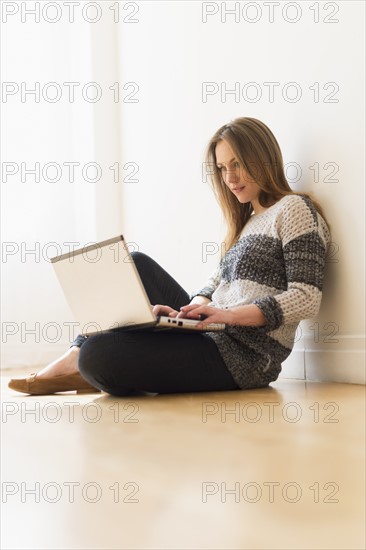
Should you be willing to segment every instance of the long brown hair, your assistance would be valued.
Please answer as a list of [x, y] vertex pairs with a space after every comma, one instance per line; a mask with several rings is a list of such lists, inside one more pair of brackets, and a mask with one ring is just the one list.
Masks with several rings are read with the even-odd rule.
[[253, 211], [251, 203], [240, 203], [224, 182], [220, 171], [216, 163], [216, 146], [219, 141], [224, 140], [230, 145], [239, 163], [256, 182], [260, 188], [258, 199], [261, 206], [265, 208], [270, 207], [283, 197], [287, 195], [304, 195], [310, 198], [314, 206], [326, 223], [329, 230], [330, 226], [321, 206], [312, 193], [298, 192], [292, 191], [285, 176], [282, 153], [276, 138], [268, 127], [258, 119], [245, 117], [235, 119], [219, 128], [208, 143], [205, 158], [206, 167], [208, 167], [215, 196], [218, 201], [223, 212], [227, 227], [227, 232], [224, 240], [225, 250], [221, 252], [221, 257], [234, 245]]

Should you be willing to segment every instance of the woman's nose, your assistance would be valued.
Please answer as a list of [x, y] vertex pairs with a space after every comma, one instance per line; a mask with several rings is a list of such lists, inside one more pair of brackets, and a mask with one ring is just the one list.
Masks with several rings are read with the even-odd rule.
[[236, 172], [234, 171], [227, 171], [227, 176], [226, 181], [229, 183], [237, 183], [238, 179], [238, 176]]

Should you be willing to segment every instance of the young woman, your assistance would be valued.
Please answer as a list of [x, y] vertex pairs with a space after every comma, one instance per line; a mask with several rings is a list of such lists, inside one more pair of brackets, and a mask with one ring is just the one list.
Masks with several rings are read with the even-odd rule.
[[213, 189], [227, 221], [225, 249], [215, 270], [203, 286], [190, 295], [154, 260], [142, 252], [132, 252], [133, 257], [155, 313], [201, 320], [202, 327], [211, 322], [221, 322], [227, 325], [224, 332], [192, 332], [141, 330], [122, 331], [117, 329], [89, 337], [79, 335], [63, 356], [29, 378], [10, 381], [9, 387], [29, 394], [46, 394], [61, 391], [104, 391], [117, 396], [138, 392], [166, 393], [229, 390], [264, 387], [276, 380], [281, 370], [281, 364], [289, 355], [293, 347], [296, 329], [300, 321], [317, 315], [321, 303], [325, 258], [330, 239], [329, 225], [320, 206], [309, 194], [292, 192], [285, 177], [282, 156], [278, 143], [269, 128], [258, 119], [242, 117], [222, 126], [211, 139], [207, 148], [206, 163], [212, 170]]

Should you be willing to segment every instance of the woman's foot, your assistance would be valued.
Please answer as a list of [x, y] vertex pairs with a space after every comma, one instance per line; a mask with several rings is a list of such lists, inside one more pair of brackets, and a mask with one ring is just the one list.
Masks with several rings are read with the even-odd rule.
[[78, 393], [91, 393], [100, 392], [101, 390], [95, 388], [82, 378], [79, 372], [73, 374], [39, 378], [37, 373], [31, 375], [27, 378], [23, 379], [14, 379], [10, 380], [8, 387], [16, 391], [34, 395], [46, 395], [68, 391], [75, 391]]
[[52, 393], [75, 390], [79, 393], [87, 393], [100, 392], [101, 390], [95, 388], [86, 381], [80, 374], [78, 368], [78, 358], [80, 350], [78, 346], [72, 346], [58, 359], [54, 361], [37, 373], [33, 373], [26, 378], [10, 380], [8, 387], [17, 391], [30, 394], [39, 395], [52, 394]]
[[37, 378], [39, 379], [74, 374], [78, 373], [78, 357], [80, 352], [80, 348], [76, 346], [72, 346], [59, 358], [52, 362], [37, 373]]

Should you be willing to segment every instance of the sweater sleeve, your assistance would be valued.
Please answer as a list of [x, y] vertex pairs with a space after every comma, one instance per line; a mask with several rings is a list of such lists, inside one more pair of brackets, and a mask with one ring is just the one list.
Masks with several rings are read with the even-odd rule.
[[299, 322], [304, 319], [311, 318], [318, 314], [321, 302], [326, 253], [330, 240], [329, 230], [323, 218], [319, 215], [310, 199], [305, 196], [293, 196], [292, 200], [288, 202], [278, 218], [278, 234], [281, 241], [287, 281], [287, 290], [280, 293], [256, 299], [253, 303], [259, 307], [269, 323], [264, 327], [268, 330], [274, 330], [285, 324]]
[[213, 293], [218, 286], [220, 282], [221, 276], [221, 261], [220, 263], [211, 274], [205, 283], [203, 287], [193, 292], [190, 296], [191, 301], [195, 296], [199, 295], [204, 296], [211, 299]]

